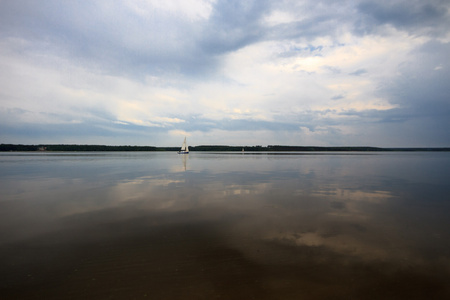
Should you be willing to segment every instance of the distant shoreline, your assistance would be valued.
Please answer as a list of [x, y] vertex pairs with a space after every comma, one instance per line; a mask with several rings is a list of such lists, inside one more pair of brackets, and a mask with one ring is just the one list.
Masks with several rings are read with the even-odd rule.
[[[199, 151], [221, 151], [236, 152], [240, 151], [261, 152], [349, 152], [370, 152], [415, 151], [426, 151], [441, 152], [450, 151], [450, 147], [395, 147], [389, 148], [362, 146], [336, 146], [332, 147], [324, 146], [286, 146], [282, 145], [254, 146], [238, 146], [216, 145], [201, 145], [199, 146], [189, 146], [190, 151], [194, 152]], [[58, 144], [44, 144], [34, 145], [12, 144], [0, 144], [0, 152], [9, 152], [13, 151], [17, 152], [30, 151], [102, 151], [178, 151], [180, 147], [165, 147], [143, 146], [119, 146], [97, 145]]]

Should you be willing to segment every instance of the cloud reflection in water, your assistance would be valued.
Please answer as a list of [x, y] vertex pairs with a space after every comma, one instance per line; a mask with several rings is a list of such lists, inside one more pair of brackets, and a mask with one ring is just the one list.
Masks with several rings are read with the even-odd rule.
[[[151, 278], [156, 297], [175, 282], [180, 286], [173, 291], [202, 290], [208, 295], [258, 295], [262, 298], [271, 298], [307, 295], [308, 291], [321, 299], [321, 289], [326, 288], [339, 297], [365, 295], [366, 289], [375, 289], [374, 296], [403, 296], [411, 294], [402, 287], [418, 281], [422, 283], [411, 289], [416, 294], [448, 295], [448, 290], [442, 282], [450, 274], [448, 221], [445, 215], [450, 203], [441, 200], [450, 190], [439, 180], [418, 180], [418, 175], [409, 173], [410, 162], [419, 167], [425, 175], [433, 168], [446, 177], [449, 155], [435, 154], [433, 160], [400, 154], [380, 155], [255, 155], [192, 153], [185, 160], [172, 153], [147, 154], [138, 153], [124, 155], [53, 157], [42, 162], [17, 158], [14, 163], [1, 156], [4, 170], [1, 185], [4, 197], [1, 202], [1, 249], [7, 273], [0, 272], [6, 283], [0, 288], [14, 295], [15, 287], [22, 287], [24, 271], [41, 262], [33, 260], [33, 251], [23, 250], [21, 255], [29, 257], [18, 269], [5, 260], [20, 261], [8, 249], [44, 249], [64, 261], [58, 267], [49, 260], [44, 260], [50, 272], [40, 274], [43, 285], [59, 272], [66, 274], [81, 269], [77, 282], [65, 277], [58, 284], [72, 291], [91, 274], [98, 274], [112, 268], [112, 277], [104, 280], [109, 284], [121, 276], [127, 276], [143, 284], [137, 287], [126, 281], [120, 284], [124, 290], [141, 290], [150, 283], [135, 275], [139, 272]], [[258, 282], [245, 289], [232, 280], [238, 273], [248, 285], [251, 277]], [[28, 173], [12, 174], [17, 165], [24, 167]], [[169, 268], [180, 269], [183, 280]], [[48, 295], [58, 295], [59, 291], [55, 286]], [[396, 281], [401, 283], [396, 287], [390, 286]], [[429, 193], [430, 199], [419, 198]]]

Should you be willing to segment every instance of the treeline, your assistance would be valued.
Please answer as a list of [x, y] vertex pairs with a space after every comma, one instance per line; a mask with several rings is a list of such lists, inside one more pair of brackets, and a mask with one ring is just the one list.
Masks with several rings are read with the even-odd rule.
[[337, 151], [335, 152], [344, 151], [369, 151], [373, 152], [380, 151], [450, 151], [450, 147], [444, 147], [436, 148], [438, 147], [421, 148], [417, 147], [405, 148], [387, 148], [364, 146], [337, 146], [333, 147], [311, 146], [293, 146], [273, 145], [269, 145], [265, 151], [297, 151], [301, 152], [314, 151]]
[[29, 145], [5, 144], [0, 144], [0, 151], [175, 151], [179, 148], [171, 147], [162, 147], [164, 148], [149, 146], [119, 146], [97, 145], [83, 145], [51, 144]]
[[270, 145], [266, 148], [270, 149], [267, 151], [301, 151], [299, 152], [308, 151], [384, 151], [384, 149], [382, 148], [377, 147], [359, 146], [341, 146], [333, 147], [311, 146], [292, 146], [274, 145]]
[[38, 146], [32, 145], [24, 145], [18, 144], [20, 145], [12, 144], [0, 144], [0, 151], [36, 151], [38, 150]]
[[[189, 146], [190, 151], [225, 151], [234, 152], [238, 151], [259, 152], [287, 152], [291, 151], [302, 152], [314, 152], [327, 151], [331, 152], [348, 151], [426, 151], [450, 151], [450, 147], [444, 148], [386, 148], [362, 146], [344, 146], [332, 147], [310, 146], [286, 146], [282, 145], [254, 146], [238, 146], [216, 145], [202, 145], [198, 146]], [[56, 144], [22, 145], [20, 144], [0, 144], [0, 151], [86, 151], [178, 151], [180, 147], [165, 147], [143, 146], [118, 146], [96, 145], [78, 145]]]
[[189, 146], [190, 151], [243, 151], [241, 150], [248, 151], [270, 151], [266, 149], [268, 148], [267, 147], [257, 146], [237, 146], [217, 145], [201, 145], [199, 146]]
[[327, 151], [331, 152], [350, 151], [359, 151], [357, 152], [366, 151], [374, 152], [381, 151], [450, 151], [450, 148], [383, 148], [379, 147], [359, 146], [337, 146], [333, 147], [313, 146], [287, 146], [283, 145], [253, 146], [237, 146], [215, 145], [200, 145], [202, 146], [189, 147], [191, 151], [239, 151], [260, 152], [258, 151], [267, 152], [314, 152]]

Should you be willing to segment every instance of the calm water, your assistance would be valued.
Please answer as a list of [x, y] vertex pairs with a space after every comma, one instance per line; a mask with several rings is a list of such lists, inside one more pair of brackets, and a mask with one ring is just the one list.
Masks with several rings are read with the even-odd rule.
[[293, 153], [289, 154], [193, 153], [186, 155], [144, 152], [45, 153], [0, 153], [0, 299], [322, 299], [441, 299], [450, 297], [450, 153]]

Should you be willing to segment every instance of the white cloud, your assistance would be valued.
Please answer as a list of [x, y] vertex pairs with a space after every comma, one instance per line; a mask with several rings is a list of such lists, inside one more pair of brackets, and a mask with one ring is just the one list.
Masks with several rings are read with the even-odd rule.
[[291, 12], [275, 10], [269, 15], [264, 18], [263, 23], [267, 24], [269, 26], [273, 26], [282, 24], [291, 23], [296, 21], [300, 21], [302, 19], [297, 19]]
[[147, 17], [159, 12], [164, 12], [177, 15], [177, 16], [186, 17], [192, 20], [202, 19], [206, 19], [210, 16], [213, 6], [216, 1], [212, 0], [186, 0], [182, 1], [174, 0], [154, 0], [150, 1], [140, 0], [135, 0], [131, 1], [128, 1], [124, 4], [127, 6], [138, 15]]

